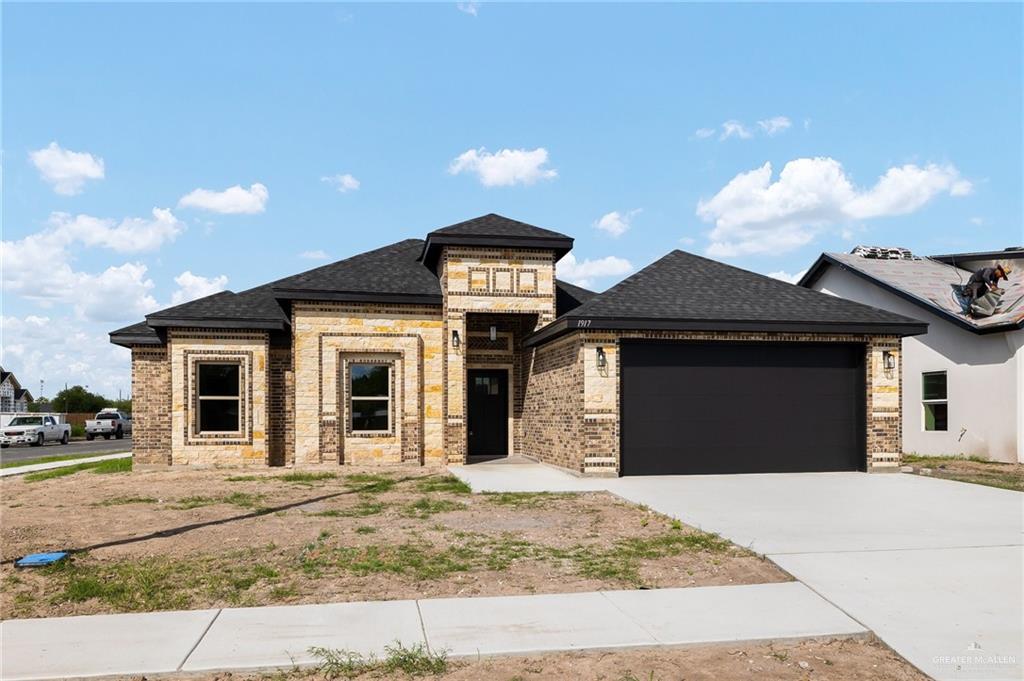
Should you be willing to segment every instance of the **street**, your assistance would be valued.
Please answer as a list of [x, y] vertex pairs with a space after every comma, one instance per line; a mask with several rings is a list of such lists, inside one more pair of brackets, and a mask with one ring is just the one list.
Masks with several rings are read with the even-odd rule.
[[56, 443], [47, 443], [42, 447], [20, 446], [14, 446], [0, 450], [0, 463], [28, 460], [51, 456], [74, 455], [79, 454], [83, 456], [130, 451], [132, 447], [132, 441], [130, 435], [121, 440], [111, 439], [110, 441], [99, 438], [91, 442], [83, 440], [70, 442], [67, 446]]

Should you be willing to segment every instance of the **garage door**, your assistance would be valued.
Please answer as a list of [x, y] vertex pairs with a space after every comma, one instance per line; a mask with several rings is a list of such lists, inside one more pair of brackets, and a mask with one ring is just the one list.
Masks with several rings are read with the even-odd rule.
[[622, 474], [627, 475], [744, 473], [864, 470], [865, 463], [865, 419], [864, 346], [851, 344], [682, 343], [678, 342], [622, 341], [621, 430]]

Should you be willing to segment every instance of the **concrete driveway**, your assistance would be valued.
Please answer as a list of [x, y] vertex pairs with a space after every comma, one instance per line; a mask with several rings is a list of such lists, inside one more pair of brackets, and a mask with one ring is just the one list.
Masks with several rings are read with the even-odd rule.
[[542, 488], [558, 491], [604, 489], [705, 530], [715, 532], [768, 557], [818, 593], [870, 629], [922, 671], [938, 679], [1020, 679], [1024, 673], [1024, 541], [1024, 494], [975, 485], [900, 474], [843, 473], [640, 477], [603, 480], [581, 479], [539, 464], [479, 465], [452, 468], [477, 491], [537, 491]]

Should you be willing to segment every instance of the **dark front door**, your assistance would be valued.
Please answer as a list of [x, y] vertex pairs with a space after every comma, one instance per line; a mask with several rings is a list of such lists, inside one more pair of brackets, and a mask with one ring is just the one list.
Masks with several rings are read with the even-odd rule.
[[504, 456], [508, 454], [508, 372], [504, 370], [496, 370], [470, 369], [468, 375], [468, 456], [479, 455]]
[[853, 344], [647, 342], [623, 341], [621, 359], [621, 466], [623, 475], [752, 473], [862, 470], [865, 465], [865, 346]]

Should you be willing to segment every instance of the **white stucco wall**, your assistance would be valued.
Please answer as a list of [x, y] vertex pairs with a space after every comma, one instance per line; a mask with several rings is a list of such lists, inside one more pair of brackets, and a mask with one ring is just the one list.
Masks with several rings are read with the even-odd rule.
[[[980, 335], [965, 330], [847, 271], [830, 266], [814, 285], [814, 289], [925, 321], [929, 324], [929, 333], [903, 339], [903, 452], [909, 454], [978, 456], [1001, 461], [1024, 461], [1024, 396], [1024, 330]], [[922, 401], [922, 372], [947, 371], [948, 431], [925, 431]]]

